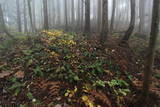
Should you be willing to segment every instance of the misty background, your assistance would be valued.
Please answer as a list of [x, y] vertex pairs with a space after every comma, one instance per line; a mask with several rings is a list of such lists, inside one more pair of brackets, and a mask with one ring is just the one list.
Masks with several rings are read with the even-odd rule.
[[[31, 31], [31, 28], [29, 15], [28, 2], [27, 0], [0, 0], [4, 12], [4, 16], [7, 27], [11, 30], [17, 30], [18, 32], [18, 26], [17, 21], [19, 17], [21, 27], [20, 25], [23, 32], [27, 31]], [[137, 33], [141, 35], [148, 35], [150, 31], [152, 11], [152, 4], [153, 0], [136, 0], [136, 20], [134, 32]], [[84, 14], [85, 6], [84, 0], [66, 0], [67, 1], [67, 13], [68, 27], [72, 29], [69, 30], [78, 31], [83, 31], [84, 23]], [[65, 25], [65, 4], [64, 0], [47, 0], [48, 18], [49, 23], [49, 27], [50, 29], [54, 28], [58, 28], [63, 29]], [[115, 0], [115, 15], [114, 26], [113, 28], [114, 32], [121, 32], [126, 31], [129, 25], [130, 21], [130, 1], [128, 0]], [[43, 1], [41, 0], [29, 0], [31, 5], [31, 11], [33, 23], [33, 25], [37, 31], [38, 30], [43, 29], [44, 18], [43, 15], [44, 15], [43, 10]], [[100, 30], [101, 18], [102, 7], [101, 5], [102, 1], [100, 0], [91, 0], [91, 7], [90, 5], [91, 11], [90, 15], [91, 19], [91, 31], [94, 32], [99, 32]], [[109, 0], [108, 12], [109, 18], [109, 25], [110, 23], [112, 18], [113, 0]], [[26, 26], [25, 23], [25, 16], [26, 18]]]

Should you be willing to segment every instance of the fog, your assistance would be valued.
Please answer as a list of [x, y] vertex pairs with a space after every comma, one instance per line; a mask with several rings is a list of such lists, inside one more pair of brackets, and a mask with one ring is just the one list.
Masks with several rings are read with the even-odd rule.
[[160, 0], [0, 0], [0, 107], [160, 107], [160, 28]]
[[[140, 33], [147, 35], [149, 34], [150, 30], [151, 21], [152, 9], [152, 0], [145, 0], [145, 2], [141, 4], [140, 0], [136, 0], [136, 17], [135, 32], [139, 32], [139, 27], [141, 26], [142, 32]], [[84, 22], [84, 14], [85, 5], [84, 7], [85, 1], [83, 0], [74, 0], [74, 4], [73, 5], [73, 0], [67, 0], [67, 18], [69, 25], [70, 28], [75, 28], [74, 30], [82, 31], [83, 30]], [[47, 5], [48, 11], [49, 28], [63, 28], [65, 23], [65, 16], [64, 0], [47, 0], [48, 2], [48, 7]], [[117, 32], [125, 31], [128, 27], [130, 20], [130, 5], [129, 0], [116, 0], [115, 18], [114, 25], [114, 31]], [[2, 3], [2, 9], [3, 7], [5, 21], [9, 29], [17, 30], [17, 7], [16, 0], [0, 0], [1, 5]], [[42, 0], [30, 0], [31, 4], [32, 15], [33, 23], [35, 23], [35, 26], [37, 30], [39, 30], [43, 28], [44, 19], [43, 18], [43, 4]], [[92, 31], [98, 31], [99, 27], [98, 22], [97, 20], [101, 20], [100, 16], [99, 16], [102, 11], [98, 9], [98, 4], [99, 0], [91, 0], [91, 7], [90, 5], [91, 11], [90, 15], [91, 21]], [[27, 0], [19, 0], [20, 5], [19, 10], [20, 8], [20, 18], [23, 31], [24, 31], [24, 14], [26, 10], [27, 24], [27, 31], [31, 31], [29, 15], [28, 8]], [[110, 22], [112, 14], [112, 9], [113, 5], [112, 0], [109, 0], [108, 7], [109, 22]], [[143, 16], [144, 24], [140, 25], [140, 18], [142, 18]], [[72, 9], [74, 9], [74, 19], [73, 21], [72, 14]], [[139, 8], [142, 8], [142, 12], [145, 13], [140, 16], [141, 9]], [[79, 24], [78, 20], [81, 20], [80, 24]]]

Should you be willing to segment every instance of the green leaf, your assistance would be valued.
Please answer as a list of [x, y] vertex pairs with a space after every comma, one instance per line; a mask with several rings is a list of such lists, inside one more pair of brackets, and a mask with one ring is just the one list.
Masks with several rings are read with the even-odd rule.
[[22, 86], [24, 85], [18, 82], [14, 84], [9, 88], [9, 90], [13, 90]]
[[21, 51], [24, 53], [22, 54], [28, 55], [28, 56], [32, 54], [33, 51], [28, 49], [29, 50], [25, 50]]
[[96, 82], [92, 85], [94, 86], [98, 86], [105, 87], [105, 81], [99, 80], [95, 81]]
[[43, 77], [44, 76], [43, 72], [42, 72], [40, 67], [38, 65], [35, 70], [34, 68], [34, 71], [36, 76], [40, 76]]
[[124, 96], [125, 96], [129, 93], [132, 92], [128, 89], [119, 89], [118, 92]]
[[28, 99], [32, 100], [33, 98], [33, 96], [31, 92], [28, 92], [27, 95]]
[[160, 74], [156, 74], [155, 77], [158, 79], [160, 79]]
[[15, 83], [17, 80], [17, 78], [13, 77], [9, 79], [9, 81]]
[[80, 79], [78, 76], [74, 76], [74, 80], [77, 81], [81, 80]]
[[20, 94], [21, 89], [20, 88], [16, 88], [15, 93], [15, 94], [13, 95], [18, 96], [19, 92]]
[[31, 59], [27, 62], [26, 66], [27, 65], [28, 68], [33, 62], [33, 60]]
[[109, 80], [108, 85], [111, 87], [116, 87], [114, 86], [124, 87], [128, 87], [130, 85], [128, 83], [123, 80], [115, 79], [114, 79], [110, 81]]

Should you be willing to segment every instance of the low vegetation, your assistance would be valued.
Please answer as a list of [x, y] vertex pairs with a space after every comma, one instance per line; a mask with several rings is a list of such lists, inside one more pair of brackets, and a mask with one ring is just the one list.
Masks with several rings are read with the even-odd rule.
[[[16, 36], [14, 41], [10, 40], [4, 36], [1, 36], [0, 40], [4, 43], [0, 47], [0, 55], [0, 91], [0, 105], [4, 106], [9, 105], [13, 105], [22, 107], [35, 106], [42, 106], [48, 105], [48, 107], [53, 107], [57, 105], [77, 106], [96, 107], [105, 107], [110, 106], [119, 107], [130, 106], [139, 96], [141, 92], [140, 90], [142, 87], [142, 71], [144, 63], [143, 58], [142, 59], [139, 57], [144, 50], [135, 47], [142, 44], [133, 44], [133, 49], [127, 49], [119, 47], [112, 45], [108, 45], [104, 48], [98, 41], [97, 36], [93, 37], [96, 39], [92, 40], [86, 39], [85, 37], [75, 33], [71, 32], [67, 33], [63, 31], [57, 30], [53, 30], [47, 31], [45, 30], [38, 33], [34, 34], [36, 36]], [[159, 81], [159, 72], [154, 72], [153, 77], [157, 84], [154, 84], [152, 87], [154, 94], [158, 93], [159, 87], [158, 81]], [[151, 94], [150, 103], [145, 103], [148, 105], [157, 105], [157, 97]], [[158, 63], [160, 60], [158, 60], [159, 56], [157, 54], [157, 58]], [[158, 71], [158, 66], [155, 70]], [[139, 40], [136, 38], [132, 38], [135, 39]], [[114, 37], [110, 40], [114, 39]]]

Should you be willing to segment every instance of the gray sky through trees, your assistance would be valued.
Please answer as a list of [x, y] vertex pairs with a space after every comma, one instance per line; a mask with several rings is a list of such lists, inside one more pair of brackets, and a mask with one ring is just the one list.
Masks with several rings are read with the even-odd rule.
[[[129, 0], [116, 0], [115, 18], [114, 25], [114, 30], [117, 31], [126, 31], [127, 27], [128, 28], [130, 20], [130, 5]], [[64, 0], [48, 0], [48, 6], [49, 22], [53, 22], [49, 24], [50, 28], [63, 27], [65, 23], [64, 4]], [[10, 29], [18, 29], [17, 26], [17, 18], [16, 13], [17, 15], [16, 4], [16, 0], [0, 0], [4, 13], [6, 24]], [[147, 22], [142, 27], [146, 29], [142, 32], [145, 34], [149, 34], [150, 30], [151, 21], [152, 7], [152, 1], [154, 0], [145, 0], [144, 7], [143, 7], [145, 11], [144, 12], [144, 22]], [[37, 29], [42, 29], [43, 27], [44, 20], [43, 17], [43, 4], [42, 0], [34, 0], [35, 4], [35, 25]], [[97, 13], [98, 4], [97, 6], [97, 0], [91, 0], [91, 7], [90, 5], [91, 11], [90, 15], [91, 19], [91, 31], [95, 31], [96, 27], [97, 26], [95, 22], [97, 22], [98, 18]], [[139, 27], [140, 20], [139, 15], [139, 10], [141, 7], [140, 3], [139, 5], [140, 0], [136, 0], [136, 20], [135, 31], [138, 31]], [[72, 26], [70, 22], [72, 21], [71, 14], [72, 14], [70, 10], [72, 9], [72, 0], [67, 0], [67, 14], [69, 26], [70, 27]], [[74, 6], [75, 20], [74, 24], [75, 26], [78, 20], [78, 0], [74, 0]], [[24, 26], [23, 27], [24, 21], [24, 17], [23, 19], [24, 14], [23, 10], [24, 4], [23, 0], [20, 0], [20, 11], [22, 26], [22, 30]], [[110, 23], [112, 12], [112, 0], [109, 0], [108, 5], [108, 12], [109, 25]], [[28, 5], [27, 7], [26, 5], [27, 19], [29, 19]], [[31, 0], [30, 0], [31, 2], [32, 15], [34, 13], [33, 10], [33, 4], [32, 6], [33, 1]], [[30, 27], [30, 20], [27, 20], [27, 26]], [[80, 12], [81, 15], [84, 15], [84, 13]], [[80, 9], [83, 7], [85, 6], [80, 6]], [[84, 0], [81, 1], [84, 2]]]

